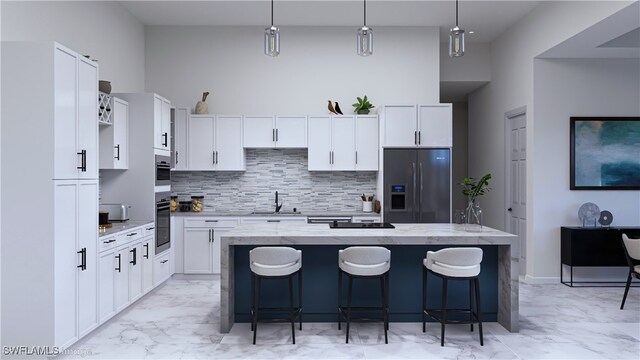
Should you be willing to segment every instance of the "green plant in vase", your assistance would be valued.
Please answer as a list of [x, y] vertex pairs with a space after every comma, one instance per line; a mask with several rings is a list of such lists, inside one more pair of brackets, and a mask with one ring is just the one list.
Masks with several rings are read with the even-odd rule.
[[492, 190], [489, 186], [489, 180], [491, 179], [491, 175], [489, 172], [479, 179], [471, 177], [463, 179], [461, 183], [458, 184], [463, 187], [462, 194], [467, 196], [468, 202], [466, 212], [465, 231], [482, 231], [482, 210], [479, 205], [478, 198]]
[[353, 108], [354, 106], [354, 111], [358, 114], [369, 114], [370, 110], [371, 109], [375, 106], [371, 104], [368, 99], [366, 95], [363, 98], [357, 97], [357, 103], [352, 104]]

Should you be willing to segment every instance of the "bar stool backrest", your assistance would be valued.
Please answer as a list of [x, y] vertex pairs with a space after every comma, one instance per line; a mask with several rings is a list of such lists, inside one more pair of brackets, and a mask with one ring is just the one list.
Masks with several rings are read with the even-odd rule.
[[390, 250], [383, 247], [371, 246], [353, 246], [339, 251], [339, 256], [340, 260], [359, 265], [381, 265], [386, 263], [390, 263]]
[[427, 252], [427, 261], [432, 263], [436, 262], [447, 265], [456, 266], [474, 266], [478, 265], [482, 262], [483, 252], [481, 248], [467, 247], [460, 248], [447, 248], [434, 252], [431, 251]]
[[295, 263], [301, 260], [301, 250], [297, 250], [289, 247], [257, 247], [249, 251], [250, 262], [262, 265], [275, 266]]

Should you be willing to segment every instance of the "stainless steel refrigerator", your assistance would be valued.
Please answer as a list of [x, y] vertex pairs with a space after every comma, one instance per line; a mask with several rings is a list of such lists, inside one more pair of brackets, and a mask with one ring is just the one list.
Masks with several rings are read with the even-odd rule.
[[451, 166], [450, 149], [384, 149], [384, 221], [392, 223], [449, 223], [451, 219]]

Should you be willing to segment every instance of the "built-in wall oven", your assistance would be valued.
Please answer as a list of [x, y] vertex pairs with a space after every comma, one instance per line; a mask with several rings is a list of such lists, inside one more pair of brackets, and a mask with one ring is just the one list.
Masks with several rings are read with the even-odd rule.
[[171, 160], [170, 156], [156, 155], [155, 158], [155, 166], [156, 178], [155, 185], [158, 186], [171, 185]]
[[155, 233], [156, 237], [156, 249], [155, 253], [158, 254], [170, 248], [170, 192], [160, 192], [155, 194], [156, 206], [156, 229]]

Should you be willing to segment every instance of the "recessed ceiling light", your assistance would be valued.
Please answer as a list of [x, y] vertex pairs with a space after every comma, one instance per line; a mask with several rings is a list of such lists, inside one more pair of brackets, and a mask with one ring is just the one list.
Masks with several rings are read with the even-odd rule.
[[469, 34], [473, 34], [476, 32], [473, 30], [468, 31]]

